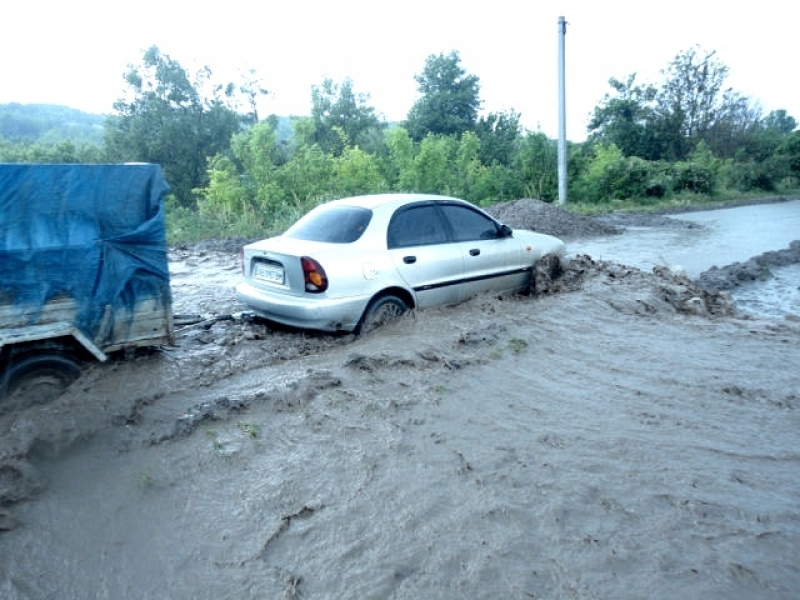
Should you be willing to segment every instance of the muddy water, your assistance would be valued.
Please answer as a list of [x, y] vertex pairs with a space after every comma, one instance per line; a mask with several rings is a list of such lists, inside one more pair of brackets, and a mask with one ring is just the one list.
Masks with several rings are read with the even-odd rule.
[[[16, 526], [0, 533], [0, 596], [3, 600], [155, 598], [196, 599], [331, 598], [729, 598], [794, 599], [800, 586], [800, 373], [800, 327], [795, 321], [696, 317], [677, 313], [663, 303], [662, 285], [629, 270], [617, 269], [589, 280], [580, 290], [538, 298], [480, 298], [461, 306], [419, 313], [361, 339], [279, 332], [260, 326], [219, 321], [181, 331], [176, 348], [95, 369], [56, 403], [0, 417], [0, 447], [28, 447], [42, 489], [33, 499], [10, 506]], [[230, 282], [238, 277], [236, 258], [212, 255], [182, 257], [172, 269], [179, 313], [233, 312]]]
[[[588, 254], [597, 259], [613, 260], [648, 270], [655, 265], [667, 265], [673, 268], [685, 270], [690, 276], [696, 276], [713, 266], [722, 266], [745, 261], [766, 251], [785, 249], [792, 240], [800, 239], [800, 199], [787, 202], [683, 213], [674, 218], [697, 224], [694, 228], [630, 227], [621, 235], [573, 242], [570, 247], [575, 251]], [[774, 277], [767, 281], [745, 285], [733, 291], [733, 295], [742, 309], [752, 313], [773, 316], [800, 314], [800, 265], [772, 269]]]

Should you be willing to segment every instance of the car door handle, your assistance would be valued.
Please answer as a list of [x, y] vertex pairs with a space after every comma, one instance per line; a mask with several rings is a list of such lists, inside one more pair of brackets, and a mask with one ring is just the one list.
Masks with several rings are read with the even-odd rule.
[[415, 263], [417, 259], [416, 256], [411, 255], [407, 256], [403, 256], [403, 262], [406, 264], [411, 264]]
[[472, 256], [478, 256], [480, 253], [480, 249], [474, 248], [476, 249], [470, 249], [469, 254]]

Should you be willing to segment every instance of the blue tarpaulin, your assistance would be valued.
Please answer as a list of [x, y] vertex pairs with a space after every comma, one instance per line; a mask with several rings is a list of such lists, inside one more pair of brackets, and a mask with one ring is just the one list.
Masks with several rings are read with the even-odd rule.
[[48, 165], [0, 164], [0, 302], [17, 307], [35, 321], [37, 308], [56, 298], [67, 297], [74, 299], [78, 306], [77, 325], [87, 334], [94, 337], [106, 307], [131, 309], [140, 300], [169, 293], [168, 259], [165, 237], [164, 200], [169, 189], [157, 164], [100, 165]]

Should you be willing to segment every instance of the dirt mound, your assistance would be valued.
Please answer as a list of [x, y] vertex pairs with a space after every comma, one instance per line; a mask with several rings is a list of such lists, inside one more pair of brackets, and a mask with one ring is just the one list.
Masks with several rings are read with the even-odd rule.
[[663, 214], [640, 212], [613, 212], [607, 214], [599, 215], [595, 218], [603, 223], [621, 228], [636, 227], [656, 227], [670, 229], [702, 229], [703, 225], [676, 217]]
[[761, 281], [768, 279], [772, 276], [771, 268], [791, 265], [800, 263], [800, 239], [790, 243], [789, 247], [781, 250], [765, 252], [744, 262], [738, 262], [722, 267], [715, 266], [699, 275], [697, 279], [700, 285], [711, 291], [730, 290], [746, 282]]
[[513, 201], [502, 202], [491, 206], [486, 209], [495, 218], [513, 228], [531, 230], [565, 239], [572, 239], [622, 233], [623, 229], [613, 224], [606, 223], [596, 218], [579, 215], [542, 201], [534, 199], [521, 199]]
[[562, 272], [552, 257], [545, 257], [537, 264], [532, 281], [531, 293], [535, 296], [582, 290], [596, 290], [600, 287], [613, 288], [612, 295], [604, 294], [610, 304], [621, 310], [634, 314], [644, 313], [649, 314], [668, 312], [708, 316], [731, 316], [736, 314], [735, 304], [728, 293], [722, 290], [710, 290], [681, 272], [673, 271], [664, 266], [654, 267], [651, 272], [608, 261], [598, 261], [587, 255], [578, 255], [573, 257], [567, 269]]

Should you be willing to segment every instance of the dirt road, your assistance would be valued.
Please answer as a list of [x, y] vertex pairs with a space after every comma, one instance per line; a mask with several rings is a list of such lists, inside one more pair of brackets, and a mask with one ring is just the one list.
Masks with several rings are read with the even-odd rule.
[[652, 274], [578, 257], [569, 272], [538, 297], [478, 298], [462, 306], [420, 312], [361, 339], [279, 331], [258, 323], [213, 317], [238, 311], [229, 285], [237, 276], [237, 258], [231, 253], [192, 248], [173, 252], [175, 312], [210, 317], [179, 332], [177, 347], [93, 367], [58, 401], [0, 417], [0, 598], [674, 598], [794, 598], [800, 586], [800, 368], [800, 320], [748, 320], [732, 314], [724, 295], [705, 293], [688, 280], [662, 270]]

